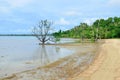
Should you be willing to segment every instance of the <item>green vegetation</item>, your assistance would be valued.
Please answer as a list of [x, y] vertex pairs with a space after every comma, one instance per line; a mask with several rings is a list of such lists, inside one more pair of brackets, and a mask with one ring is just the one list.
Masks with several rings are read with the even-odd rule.
[[92, 25], [88, 25], [87, 23], [81, 23], [80, 25], [76, 26], [73, 28], [69, 30], [65, 31], [61, 31], [61, 30], [57, 32], [56, 32], [52, 34], [56, 37], [62, 37], [77, 38], [81, 38], [81, 40], [88, 39], [93, 40], [91, 41], [96, 41], [97, 39], [101, 39], [116, 38], [120, 38], [120, 17], [115, 17], [113, 18], [111, 17], [105, 20], [106, 19], [100, 19], [95, 21]]

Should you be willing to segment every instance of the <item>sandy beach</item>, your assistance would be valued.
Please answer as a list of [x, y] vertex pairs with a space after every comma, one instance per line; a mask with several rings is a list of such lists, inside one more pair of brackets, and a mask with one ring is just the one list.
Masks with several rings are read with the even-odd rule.
[[75, 77], [68, 80], [120, 80], [120, 40], [118, 39], [111, 39], [109, 40], [105, 40], [105, 42], [101, 47], [99, 51], [100, 51], [100, 53], [96, 60], [94, 62], [90, 67], [89, 65], [89, 68], [83, 72], [78, 75], [80, 76], [73, 76]]
[[[76, 53], [72, 55], [59, 60], [49, 65], [43, 67], [39, 67], [36, 69], [26, 71], [14, 74], [5, 78], [0, 79], [1, 80], [120, 80], [120, 40], [118, 39], [106, 39], [108, 40], [104, 40], [104, 44], [103, 42], [99, 44], [96, 45], [92, 44], [84, 44], [84, 46], [80, 44], [74, 44], [67, 46], [69, 45], [61, 45], [62, 47], [72, 49], [74, 48], [76, 51]], [[79, 62], [80, 57], [86, 56], [86, 55], [89, 57], [84, 57], [84, 60], [81, 62]], [[88, 48], [90, 49], [86, 49], [86, 47]], [[87, 53], [85, 52], [89, 52], [89, 54]], [[78, 64], [81, 63], [83, 64]], [[81, 53], [83, 54], [80, 54]], [[91, 60], [92, 59], [94, 60]]]

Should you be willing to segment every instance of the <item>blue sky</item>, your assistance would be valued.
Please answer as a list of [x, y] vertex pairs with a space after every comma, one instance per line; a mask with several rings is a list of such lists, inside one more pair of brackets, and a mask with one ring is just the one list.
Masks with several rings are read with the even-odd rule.
[[53, 30], [56, 31], [60, 29], [65, 30], [69, 29], [75, 26], [75, 25], [79, 25], [81, 22], [85, 22], [89, 24], [92, 24], [96, 19], [103, 18], [105, 19], [109, 17], [113, 17], [115, 16], [119, 17], [120, 15], [120, 0], [0, 0], [0, 33], [31, 33], [31, 31], [32, 27], [36, 26], [36, 25], [40, 20], [47, 19], [51, 21], [53, 21], [54, 25], [53, 26]]

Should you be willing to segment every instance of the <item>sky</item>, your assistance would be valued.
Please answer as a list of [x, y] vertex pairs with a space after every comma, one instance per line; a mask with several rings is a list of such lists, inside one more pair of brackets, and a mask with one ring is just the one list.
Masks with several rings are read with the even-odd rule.
[[63, 30], [67, 30], [73, 28], [73, 27], [78, 25], [83, 22], [88, 23], [89, 25], [93, 23], [96, 20], [102, 18], [106, 19], [109, 17], [115, 17], [115, 16], [119, 17], [120, 15], [120, 0], [0, 0], [0, 34], [21, 34], [26, 33], [24, 34], [31, 33], [33, 27], [37, 25], [40, 20], [44, 20], [46, 19], [53, 22], [52, 29], [53, 27], [53, 31]]

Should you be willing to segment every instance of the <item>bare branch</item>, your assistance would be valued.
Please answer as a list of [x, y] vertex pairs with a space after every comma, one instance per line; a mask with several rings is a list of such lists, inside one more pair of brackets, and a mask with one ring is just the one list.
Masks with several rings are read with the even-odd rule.
[[38, 25], [33, 28], [32, 32], [36, 37], [42, 44], [46, 44], [44, 43], [50, 40], [51, 40], [50, 36], [47, 35], [49, 35], [49, 31], [52, 30], [50, 28], [52, 24], [53, 23], [46, 20], [41, 20], [38, 24]]

